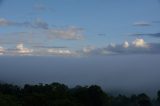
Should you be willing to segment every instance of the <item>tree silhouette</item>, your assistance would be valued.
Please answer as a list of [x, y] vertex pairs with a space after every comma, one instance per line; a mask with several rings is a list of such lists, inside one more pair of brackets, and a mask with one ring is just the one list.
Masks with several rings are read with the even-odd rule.
[[66, 85], [58, 83], [44, 84], [41, 83], [37, 85], [31, 85], [27, 84], [22, 88], [19, 87], [15, 85], [9, 84], [0, 84], [0, 106], [153, 106], [160, 106], [160, 91], [157, 92], [157, 100], [151, 100], [147, 95], [143, 93], [138, 95], [133, 95], [129, 97], [128, 97], [124, 95], [112, 96], [109, 95], [105, 92], [100, 87], [96, 85], [86, 86], [77, 86], [73, 88], [69, 88]]

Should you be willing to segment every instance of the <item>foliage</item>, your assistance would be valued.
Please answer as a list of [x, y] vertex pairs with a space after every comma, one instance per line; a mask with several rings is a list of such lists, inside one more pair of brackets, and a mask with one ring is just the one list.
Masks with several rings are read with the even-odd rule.
[[22, 88], [19, 87], [15, 85], [9, 84], [0, 84], [0, 106], [152, 106], [153, 103], [154, 105], [155, 106], [160, 106], [160, 91], [158, 91], [157, 95], [157, 99], [153, 102], [147, 95], [143, 93], [138, 95], [133, 95], [129, 97], [125, 96], [126, 95], [111, 96], [109, 95], [105, 92], [100, 87], [96, 85], [87, 86], [81, 87], [83, 86], [77, 86], [73, 88], [68, 88], [66, 85], [58, 83], [53, 83], [51, 84], [45, 84], [31, 85], [27, 84]]

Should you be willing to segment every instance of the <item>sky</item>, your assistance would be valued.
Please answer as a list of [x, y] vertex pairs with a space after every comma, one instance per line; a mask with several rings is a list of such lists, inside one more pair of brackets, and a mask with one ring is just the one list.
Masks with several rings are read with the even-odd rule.
[[140, 91], [149, 91], [150, 93], [155, 92], [159, 88], [158, 84], [160, 80], [159, 78], [160, 62], [160, 0], [0, 0], [0, 73], [1, 81], [8, 81], [21, 84], [24, 83], [34, 83], [43, 82], [45, 83], [55, 81], [65, 83], [70, 85], [85, 84], [97, 84], [102, 85], [104, 89], [123, 90], [126, 88], [131, 91], [138, 87]]
[[0, 3], [0, 53], [2, 55], [21, 55], [46, 56], [50, 55], [71, 56], [98, 55], [126, 54], [139, 53], [137, 54], [149, 53], [153, 54], [160, 53], [160, 46], [159, 42], [160, 32], [159, 28], [160, 26], [160, 4], [158, 0], [136, 0], [132, 1], [124, 0], [120, 1], [110, 0], [57, 0], [16, 0], [12, 1], [8, 0], [1, 0]]

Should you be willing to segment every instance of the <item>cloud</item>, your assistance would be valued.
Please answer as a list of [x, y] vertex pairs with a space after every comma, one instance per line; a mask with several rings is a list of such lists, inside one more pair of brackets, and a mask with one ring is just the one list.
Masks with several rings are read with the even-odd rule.
[[44, 11], [48, 8], [43, 4], [38, 4], [34, 5], [33, 9], [37, 11], [41, 11], [39, 12]]
[[4, 18], [0, 18], [0, 26], [7, 26], [12, 25], [12, 22]]
[[146, 35], [150, 36], [155, 37], [160, 37], [160, 33], [153, 33], [149, 34]]
[[0, 55], [3, 55], [5, 51], [5, 49], [4, 48], [0, 46]]
[[116, 44], [112, 43], [108, 45], [105, 47], [97, 48], [93, 46], [87, 46], [83, 48], [80, 50], [73, 50], [70, 48], [66, 47], [42, 46], [35, 46], [31, 49], [32, 48], [28, 48], [24, 47], [23, 43], [17, 44], [15, 50], [14, 48], [10, 49], [5, 49], [2, 47], [0, 47], [0, 55], [24, 55], [41, 56], [84, 56], [101, 55], [121, 55], [138, 54], [160, 54], [160, 43], [147, 43], [143, 40], [145, 39], [135, 39], [135, 40], [131, 42], [125, 41], [124, 43], [120, 44]]
[[0, 18], [0, 26], [12, 26], [21, 27], [25, 27], [39, 29], [49, 29], [49, 27], [48, 23], [45, 22], [45, 21], [38, 19], [35, 20], [31, 22], [26, 21], [24, 22], [17, 22], [9, 20], [4, 18]]
[[125, 48], [128, 48], [130, 44], [129, 45], [128, 41], [125, 41], [123, 44], [124, 49]]
[[145, 36], [156, 37], [160, 37], [160, 33], [134, 33], [136, 34], [131, 34], [129, 35], [136, 36]]
[[136, 22], [133, 24], [134, 26], [143, 27], [151, 26], [151, 23], [143, 21], [139, 21], [141, 22]]
[[[84, 30], [81, 28], [80, 28], [73, 26], [64, 27], [54, 28], [50, 28], [48, 24], [49, 23], [47, 23], [44, 21], [39, 19], [35, 20], [32, 22], [26, 22], [28, 21], [22, 22], [16, 22], [12, 21], [2, 18], [0, 18], [0, 26], [9, 26], [24, 27], [29, 28], [40, 29], [44, 29], [40, 31], [39, 30], [34, 32], [35, 35], [39, 34], [40, 35], [44, 35], [49, 39], [58, 39], [73, 40], [79, 40], [84, 38], [84, 33], [83, 35]], [[23, 32], [23, 34], [31, 34], [31, 32]]]
[[4, 49], [4, 48], [0, 46], [0, 55], [15, 56], [27, 56], [25, 55], [30, 56], [76, 56], [79, 54], [75, 51], [70, 49], [71, 48], [65, 47], [46, 47], [48, 46], [44, 47], [35, 47], [31, 49], [32, 48], [28, 48], [24, 47], [24, 44], [22, 43], [18, 44], [17, 44], [15, 48], [8, 48]]
[[64, 56], [75, 55], [76, 53], [76, 52], [67, 47], [63, 46], [33, 46], [34, 48], [34, 53], [32, 54], [37, 55], [59, 55]]
[[156, 23], [159, 24], [160, 22], [160, 21], [152, 21], [152, 23]]
[[144, 40], [142, 39], [137, 39], [131, 43], [136, 47], [142, 47], [147, 48], [148, 46]]
[[47, 50], [49, 54], [56, 55], [73, 55], [74, 53], [74, 52], [68, 49], [56, 48], [52, 48]]
[[60, 48], [64, 49], [68, 47], [64, 46], [47, 46], [41, 45], [32, 46], [35, 48], [48, 48], [46, 49], [55, 48]]
[[[160, 43], [147, 43], [143, 40], [145, 39], [137, 39], [129, 43], [128, 41], [123, 42], [125, 43], [114, 45], [114, 46], [111, 44], [110, 44], [105, 47], [100, 48], [96, 48], [88, 52], [87, 51], [87, 56], [88, 54], [93, 55], [109, 55], [122, 54], [120, 55], [129, 54], [160, 54]], [[85, 55], [86, 55], [86, 51], [85, 53], [82, 49], [82, 53]]]
[[25, 48], [22, 43], [20, 45], [19, 43], [16, 47], [18, 53], [21, 54], [29, 54], [33, 52], [33, 50], [31, 49]]
[[69, 26], [71, 27], [67, 27], [58, 29], [50, 29], [46, 31], [45, 30], [46, 35], [50, 38], [48, 39], [61, 39], [74, 40], [78, 40], [83, 39], [83, 35], [84, 37], [82, 28], [78, 28], [73, 26]]
[[42, 20], [38, 19], [33, 22], [28, 24], [30, 26], [28, 27], [36, 28], [45, 29], [49, 29], [49, 27], [48, 23], [47, 23]]
[[100, 33], [96, 35], [100, 36], [106, 36], [106, 34], [104, 33]]
[[94, 50], [96, 48], [93, 46], [88, 46], [86, 47], [85, 47], [81, 50], [85, 53], [88, 53]]

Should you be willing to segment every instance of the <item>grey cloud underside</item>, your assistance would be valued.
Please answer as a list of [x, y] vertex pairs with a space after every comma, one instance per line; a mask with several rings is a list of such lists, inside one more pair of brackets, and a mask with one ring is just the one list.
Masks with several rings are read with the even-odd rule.
[[158, 23], [159, 25], [160, 21], [154, 21], [151, 23]]
[[21, 26], [33, 28], [37, 28], [38, 30], [38, 28], [43, 29], [48, 29], [49, 28], [47, 23], [41, 21], [37, 22], [39, 21], [36, 21], [32, 23], [31, 22], [27, 22], [17, 23], [12, 23], [12, 25], [19, 26]]
[[132, 34], [132, 36], [144, 36], [157, 37], [159, 38], [160, 37], [160, 33], [145, 33], [147, 34], [143, 33], [138, 33], [136, 34]]
[[88, 54], [95, 55], [116, 55], [131, 54], [160, 54], [160, 43], [150, 43], [146, 45], [150, 45], [146, 48], [144, 47], [145, 48], [141, 47], [136, 47], [132, 45], [131, 44], [128, 48], [124, 48], [123, 45], [117, 45], [114, 47], [110, 45], [106, 47], [102, 48], [99, 48], [95, 49], [88, 53]]
[[133, 24], [134, 26], [139, 27], [145, 27], [152, 26], [152, 24], [151, 23], [143, 22], [137, 22]]

